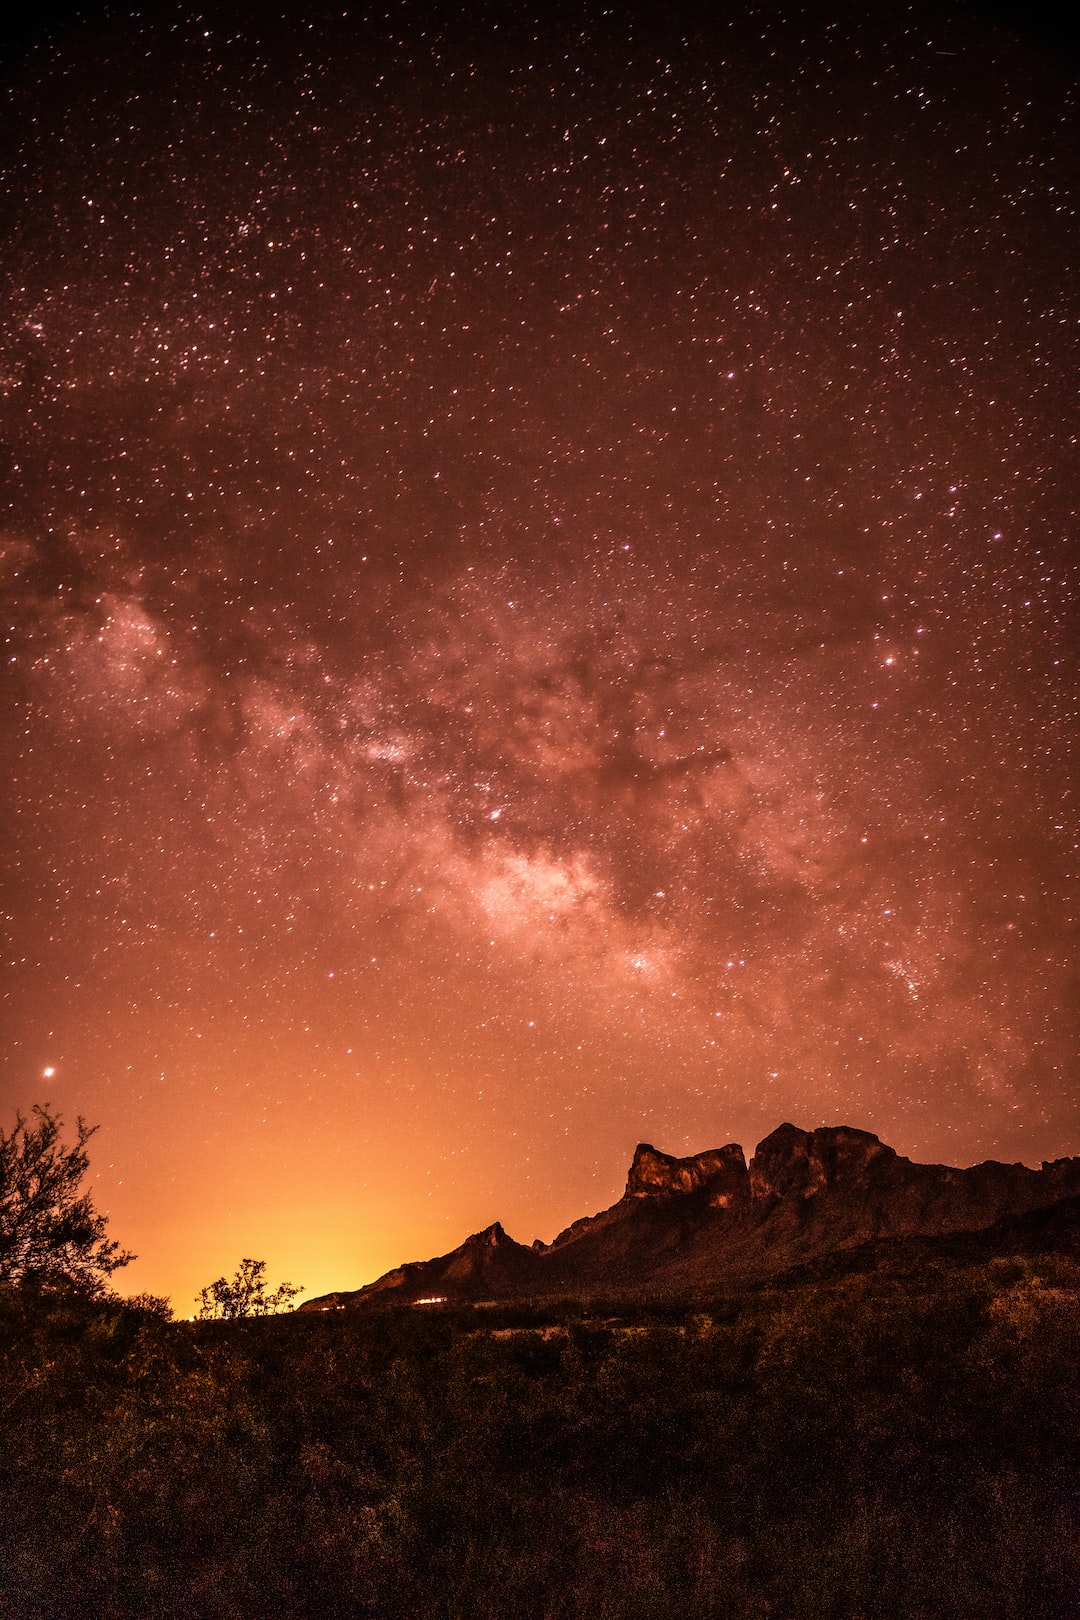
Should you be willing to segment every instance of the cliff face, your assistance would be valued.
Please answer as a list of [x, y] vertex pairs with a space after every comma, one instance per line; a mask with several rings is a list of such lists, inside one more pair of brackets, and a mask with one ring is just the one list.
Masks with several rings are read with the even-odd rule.
[[645, 1143], [637, 1145], [629, 1172], [624, 1198], [636, 1198], [690, 1193], [709, 1182], [715, 1182], [718, 1197], [727, 1191], [733, 1199], [744, 1198], [749, 1190], [746, 1162], [742, 1147], [736, 1143], [687, 1158], [674, 1158]]
[[809, 1133], [785, 1122], [759, 1144], [749, 1167], [748, 1176], [751, 1196], [757, 1199], [790, 1196], [807, 1198], [838, 1184], [867, 1186], [884, 1161], [896, 1162], [897, 1154], [872, 1134], [849, 1127], [822, 1128]]
[[[1068, 1247], [1078, 1230], [1073, 1200], [1080, 1199], [1080, 1158], [1060, 1159], [1037, 1170], [990, 1161], [967, 1169], [912, 1163], [866, 1131], [844, 1126], [805, 1131], [786, 1122], [760, 1142], [749, 1166], [738, 1143], [679, 1159], [643, 1142], [635, 1150], [623, 1196], [609, 1209], [574, 1222], [549, 1244], [518, 1245], [497, 1222], [446, 1255], [397, 1268], [358, 1292], [309, 1301], [301, 1310], [438, 1297], [461, 1301], [549, 1294], [607, 1295], [646, 1292], [691, 1292], [766, 1281], [793, 1269], [832, 1261], [910, 1241], [945, 1241], [983, 1233], [982, 1246], [1023, 1242], [1024, 1221]], [[1062, 1220], [1031, 1223], [1029, 1216], [1061, 1206]]]

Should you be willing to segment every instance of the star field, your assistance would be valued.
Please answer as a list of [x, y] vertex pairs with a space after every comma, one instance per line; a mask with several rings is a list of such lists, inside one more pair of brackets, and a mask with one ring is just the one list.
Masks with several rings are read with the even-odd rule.
[[499, 1218], [524, 1241], [616, 1197], [635, 1140], [680, 1152], [760, 1137], [781, 1120], [862, 1125], [917, 1159], [1047, 1158], [1079, 1148], [1075, 1012], [1075, 301], [1070, 292], [1076, 135], [1073, 81], [1047, 44], [973, 11], [901, 9], [885, 19], [767, 4], [717, 19], [595, 6], [562, 13], [401, 5], [369, 13], [99, 12], [57, 23], [10, 58], [4, 142], [5, 704], [5, 1106], [49, 1100], [98, 1121], [96, 1197], [139, 1260], [124, 1279], [186, 1298], [242, 1251], [318, 1289], [349, 1286]]

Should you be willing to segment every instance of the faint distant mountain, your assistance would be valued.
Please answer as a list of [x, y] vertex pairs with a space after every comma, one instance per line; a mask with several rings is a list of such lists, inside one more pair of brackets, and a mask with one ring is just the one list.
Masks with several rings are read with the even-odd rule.
[[766, 1282], [786, 1275], [817, 1274], [908, 1262], [930, 1254], [957, 1261], [1050, 1247], [1080, 1252], [1080, 1157], [1044, 1163], [1040, 1170], [990, 1161], [966, 1169], [913, 1163], [867, 1132], [844, 1126], [805, 1131], [785, 1123], [761, 1142], [749, 1164], [737, 1143], [680, 1159], [644, 1143], [637, 1146], [623, 1196], [609, 1209], [574, 1222], [549, 1244], [517, 1244], [497, 1222], [445, 1256], [401, 1266], [358, 1291], [322, 1296], [298, 1308], [307, 1311], [442, 1299], [462, 1302], [559, 1295], [600, 1298], [647, 1294], [693, 1294]]

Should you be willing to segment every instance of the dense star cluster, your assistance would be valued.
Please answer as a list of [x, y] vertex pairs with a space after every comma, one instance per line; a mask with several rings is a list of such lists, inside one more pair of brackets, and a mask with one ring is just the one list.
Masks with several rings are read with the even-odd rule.
[[1075, 1043], [1074, 494], [1070, 444], [1077, 312], [1068, 299], [1076, 127], [1070, 75], [1045, 44], [967, 9], [868, 16], [766, 3], [710, 20], [661, 10], [400, 6], [371, 12], [84, 14], [9, 53], [1, 382], [8, 452], [2, 546], [7, 635], [4, 1098], [25, 1108], [39, 1097], [102, 1122], [98, 1198], [140, 1260], [133, 1283], [187, 1294], [237, 1254], [266, 1252], [312, 1287], [347, 1287], [499, 1215], [525, 1239], [610, 1198], [639, 1135], [678, 1153], [761, 1136], [781, 1119], [863, 1125], [917, 1158], [1040, 1158], [1080, 1149]]

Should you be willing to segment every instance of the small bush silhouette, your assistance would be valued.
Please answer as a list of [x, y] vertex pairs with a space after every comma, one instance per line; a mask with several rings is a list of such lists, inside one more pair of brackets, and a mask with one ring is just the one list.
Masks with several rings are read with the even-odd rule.
[[200, 1291], [198, 1315], [199, 1320], [222, 1319], [228, 1320], [277, 1314], [289, 1308], [290, 1301], [304, 1290], [285, 1281], [272, 1293], [267, 1293], [265, 1261], [244, 1258], [232, 1280], [220, 1277]]

